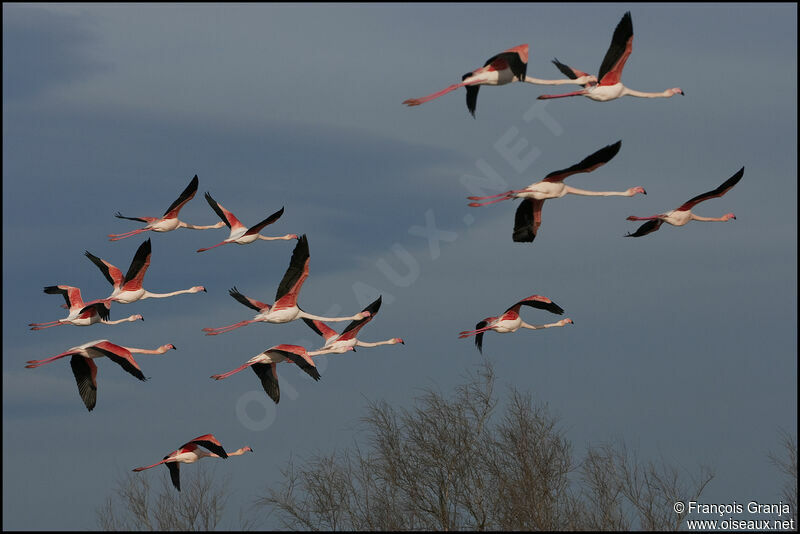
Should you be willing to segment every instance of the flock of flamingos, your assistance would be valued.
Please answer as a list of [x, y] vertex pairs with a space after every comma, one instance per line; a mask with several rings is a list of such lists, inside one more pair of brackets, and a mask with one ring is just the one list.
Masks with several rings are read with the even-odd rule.
[[[377, 313], [381, 304], [381, 296], [360, 312], [348, 317], [323, 317], [305, 312], [297, 304], [299, 293], [309, 274], [309, 247], [306, 235], [287, 234], [279, 237], [264, 236], [259, 232], [282, 217], [283, 208], [249, 228], [207, 193], [204, 198], [222, 221], [208, 226], [191, 225], [178, 219], [179, 212], [196, 194], [199, 182], [197, 175], [161, 217], [126, 217], [117, 212], [116, 217], [146, 223], [144, 227], [124, 233], [108, 235], [115, 242], [147, 231], [166, 232], [181, 228], [200, 230], [229, 227], [229, 237], [218, 244], [196, 251], [202, 252], [230, 243], [242, 245], [261, 240], [297, 240], [291, 258], [271, 305], [246, 296], [235, 287], [229, 291], [230, 296], [257, 313], [252, 319], [221, 327], [203, 329], [206, 335], [220, 335], [256, 322], [283, 323], [301, 319], [325, 340], [320, 350], [308, 351], [302, 346], [282, 344], [271, 347], [230, 371], [210, 376], [216, 380], [224, 379], [249, 367], [255, 372], [268, 396], [277, 404], [281, 398], [276, 367], [281, 362], [293, 363], [315, 380], [321, 379], [312, 359], [315, 355], [353, 351], [358, 347], [403, 344], [401, 337], [373, 343], [357, 340], [358, 333]], [[622, 70], [632, 50], [633, 32], [631, 16], [627, 11], [615, 29], [611, 43], [596, 77], [554, 60], [555, 65], [568, 79], [544, 80], [527, 76], [528, 44], [514, 47], [487, 60], [483, 67], [463, 75], [462, 82], [427, 96], [402, 102], [409, 106], [417, 106], [462, 87], [466, 88], [466, 101], [469, 112], [474, 116], [480, 85], [504, 85], [517, 81], [543, 85], [578, 84], [582, 90], [556, 95], [540, 95], [539, 100], [579, 96], [602, 102], [626, 96], [646, 98], [668, 98], [684, 92], [678, 87], [652, 94], [633, 90], [621, 84]], [[151, 261], [151, 242], [149, 238], [138, 247], [126, 274], [109, 262], [86, 251], [87, 258], [98, 267], [113, 288], [109, 297], [84, 303], [79, 288], [65, 285], [45, 286], [44, 293], [63, 295], [69, 312], [68, 317], [51, 322], [30, 324], [32, 331], [63, 325], [88, 326], [96, 323], [111, 324], [143, 320], [140, 314], [113, 321], [109, 319], [111, 302], [127, 304], [148, 298], [164, 298], [186, 293], [206, 292], [202, 286], [166, 293], [153, 293], [143, 289], [143, 279]], [[542, 180], [524, 188], [485, 197], [468, 197], [473, 208], [512, 199], [523, 199], [516, 211], [512, 240], [516, 242], [532, 242], [539, 232], [543, 202], [570, 194], [593, 196], [632, 196], [646, 193], [643, 187], [633, 187], [621, 192], [600, 192], [578, 189], [564, 184], [564, 179], [574, 174], [590, 172], [608, 163], [621, 149], [621, 140], [597, 151], [570, 167], [550, 173]], [[107, 340], [88, 342], [46, 359], [28, 361], [26, 367], [35, 368], [68, 356], [81, 398], [89, 412], [96, 406], [97, 387], [95, 358], [107, 357], [139, 380], [147, 380], [131, 353], [161, 354], [177, 348], [170, 343], [151, 350], [120, 346]], [[481, 351], [484, 332], [512, 333], [522, 328], [535, 330], [574, 324], [569, 318], [543, 325], [528, 324], [520, 318], [521, 306], [529, 306], [561, 316], [565, 311], [546, 296], [533, 295], [519, 301], [497, 316], [484, 318], [471, 330], [461, 332], [459, 338], [475, 336], [475, 346]], [[673, 210], [647, 217], [627, 217], [633, 221], [647, 221], [627, 237], [640, 237], [657, 231], [663, 223], [681, 227], [691, 221], [726, 221], [736, 218], [732, 212], [717, 218], [698, 216], [691, 211], [700, 202], [724, 195], [740, 181], [744, 171], [743, 167], [717, 188], [692, 198]], [[168, 467], [173, 485], [180, 491], [179, 463], [192, 463], [203, 457], [229, 457], [253, 451], [249, 446], [228, 454], [212, 433], [187, 442], [155, 464], [134, 469], [140, 471], [163, 464]], [[325, 323], [351, 321], [340, 334]]]

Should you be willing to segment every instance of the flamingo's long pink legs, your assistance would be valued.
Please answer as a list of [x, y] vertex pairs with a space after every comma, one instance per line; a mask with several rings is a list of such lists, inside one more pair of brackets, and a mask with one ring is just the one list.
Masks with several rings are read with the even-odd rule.
[[470, 200], [483, 200], [495, 198], [503, 196], [506, 196], [523, 191], [521, 190], [510, 190], [506, 192], [488, 196], [472, 196], [466, 197]]
[[513, 197], [509, 195], [509, 196], [502, 197], [497, 199], [484, 202], [481, 203], [477, 202], [472, 202], [468, 204], [468, 206], [473, 207], [479, 207], [503, 201], [512, 199]]
[[24, 366], [29, 369], [33, 369], [34, 367], [38, 367], [45, 364], [70, 355], [76, 353], [72, 352], [63, 352], [55, 356], [51, 356], [50, 358], [46, 358], [43, 360], [29, 360], [25, 363], [31, 364]]
[[211, 247], [203, 248], [197, 250], [197, 252], [202, 252], [222, 245], [227, 243], [229, 241], [224, 241], [220, 243]]
[[644, 220], [650, 220], [657, 219], [661, 218], [661, 215], [655, 215], [657, 216], [645, 217], [627, 216], [627, 220], [635, 221]]
[[165, 459], [163, 460], [158, 462], [152, 465], [143, 467], [138, 467], [133, 469], [134, 472], [137, 472], [151, 468], [162, 464], [168, 462], [168, 461], [169, 460]]
[[539, 95], [536, 99], [550, 99], [567, 97], [574, 96], [579, 96], [584, 95], [588, 92], [585, 90], [578, 91], [557, 95]]
[[41, 360], [35, 360], [27, 361], [28, 365], [24, 366], [27, 368], [35, 368], [42, 365], [46, 364], [58, 359], [74, 354], [74, 352], [67, 352], [48, 358]]
[[141, 228], [143, 229], [138, 229], [128, 232], [120, 234], [108, 234], [108, 237], [111, 237], [110, 241], [115, 241], [119, 240], [136, 235], [143, 232], [151, 230], [149, 228]]
[[48, 328], [61, 325], [62, 324], [66, 324], [59, 321], [55, 321], [54, 324], [49, 324], [43, 323], [43, 326], [40, 325], [34, 326], [30, 329], [32, 330], [39, 330]]
[[471, 84], [460, 83], [449, 86], [441, 91], [423, 97], [404, 100], [403, 104], [410, 106], [416, 106], [422, 104], [466, 85], [473, 85]]
[[252, 320], [245, 321], [241, 321], [241, 322], [226, 326], [217, 328], [203, 328], [202, 330], [208, 335], [216, 335], [228, 332], [256, 321]]
[[217, 380], [223, 379], [228, 377], [245, 369], [250, 365], [246, 364], [245, 364], [241, 366], [228, 372], [222, 374], [212, 375], [210, 378]]
[[467, 331], [464, 331], [459, 334], [459, 338], [463, 338], [478, 334], [489, 330], [492, 330], [492, 326], [487, 326], [480, 329]]
[[58, 323], [59, 321], [55, 320], [57, 321], [53, 321], [41, 323], [29, 323], [28, 326], [40, 326]]

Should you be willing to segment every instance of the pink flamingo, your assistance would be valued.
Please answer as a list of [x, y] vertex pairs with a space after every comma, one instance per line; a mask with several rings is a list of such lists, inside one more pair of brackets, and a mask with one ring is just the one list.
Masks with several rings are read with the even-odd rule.
[[534, 330], [555, 327], [562, 327], [568, 324], [575, 324], [568, 317], [557, 322], [541, 325], [533, 325], [523, 322], [519, 314], [520, 309], [523, 305], [545, 310], [555, 314], [562, 315], [565, 311], [545, 296], [533, 295], [518, 302], [506, 310], [502, 315], [495, 317], [488, 317], [476, 324], [475, 330], [462, 331], [458, 338], [464, 338], [475, 335], [475, 345], [482, 354], [482, 340], [484, 332], [491, 330], [501, 333], [509, 333], [514, 332], [521, 328], [525, 328]]
[[[172, 482], [176, 489], [180, 492], [180, 477], [179, 464], [184, 463], [188, 464], [193, 463], [204, 457], [225, 458], [241, 455], [247, 452], [253, 452], [252, 448], [248, 446], [243, 447], [234, 452], [226, 453], [220, 442], [211, 434], [208, 434], [198, 437], [186, 443], [176, 450], [170, 453], [160, 461], [150, 466], [138, 467], [132, 470], [136, 473], [159, 465], [164, 464], [168, 467]], [[198, 447], [202, 447], [212, 452], [206, 452]]]
[[303, 318], [334, 322], [353, 320], [359, 320], [369, 316], [368, 310], [352, 316], [332, 318], [318, 316], [307, 313], [299, 308], [297, 304], [298, 295], [309, 273], [309, 251], [307, 239], [304, 234], [299, 239], [294, 249], [289, 266], [277, 290], [275, 302], [272, 306], [248, 297], [240, 293], [236, 287], [229, 290], [229, 294], [242, 304], [259, 312], [253, 319], [218, 328], [202, 328], [206, 335], [216, 335], [228, 332], [255, 322], [284, 323]]
[[147, 291], [142, 286], [142, 280], [150, 264], [151, 248], [151, 243], [149, 238], [140, 245], [135, 254], [128, 271], [124, 277], [119, 269], [106, 261], [101, 259], [85, 250], [85, 255], [99, 268], [105, 277], [114, 288], [112, 293], [108, 298], [114, 301], [128, 304], [145, 298], [163, 298], [188, 293], [207, 292], [203, 286], [195, 286], [189, 289], [160, 294]]
[[69, 309], [69, 314], [65, 319], [43, 323], [30, 323], [31, 330], [39, 330], [56, 326], [70, 324], [76, 326], [88, 326], [95, 323], [112, 324], [118, 324], [124, 322], [131, 322], [144, 319], [138, 314], [114, 321], [109, 320], [110, 299], [100, 299], [87, 303], [83, 302], [79, 288], [65, 285], [46, 286], [43, 291], [48, 294], [62, 294], [67, 302], [65, 307]]
[[348, 351], [356, 346], [363, 347], [373, 347], [383, 345], [405, 344], [401, 338], [394, 338], [387, 340], [373, 343], [359, 341], [356, 337], [358, 333], [377, 313], [381, 305], [382, 296], [379, 296], [376, 300], [366, 307], [363, 311], [371, 314], [363, 319], [352, 321], [339, 335], [322, 321], [303, 318], [304, 322], [318, 334], [325, 339], [325, 343], [321, 350], [327, 350], [333, 353], [341, 354]]
[[[267, 395], [277, 404], [280, 399], [280, 394], [278, 378], [276, 371], [276, 364], [286, 361], [297, 364], [299, 368], [312, 377], [315, 381], [319, 381], [321, 377], [312, 360], [312, 356], [330, 353], [330, 350], [308, 351], [302, 346], [282, 344], [270, 348], [250, 359], [242, 365], [226, 373], [213, 375], [209, 377], [218, 380], [224, 379], [247, 368], [251, 367], [260, 380]], [[354, 350], [352, 346], [345, 350]]]
[[106, 357], [118, 364], [127, 372], [142, 381], [146, 380], [140, 368], [131, 353], [160, 354], [177, 348], [171, 344], [163, 345], [153, 350], [125, 347], [112, 343], [107, 340], [95, 340], [83, 344], [55, 356], [41, 360], [32, 360], [27, 362], [26, 368], [35, 368], [65, 357], [71, 356], [70, 364], [77, 383], [79, 393], [87, 409], [91, 412], [96, 405], [97, 385], [96, 379], [97, 367], [92, 360], [101, 357]]
[[474, 117], [480, 85], [505, 85], [516, 81], [534, 84], [549, 85], [574, 84], [582, 85], [597, 80], [592, 76], [586, 75], [574, 80], [544, 80], [526, 76], [529, 48], [527, 44], [523, 44], [496, 55], [486, 61], [483, 67], [463, 75], [461, 83], [452, 85], [440, 91], [424, 97], [406, 100], [402, 103], [409, 106], [417, 106], [462, 87], [466, 87], [467, 92], [466, 99], [468, 110]]
[[279, 237], [269, 237], [258, 234], [264, 227], [273, 223], [281, 217], [284, 211], [283, 207], [259, 223], [249, 228], [245, 227], [233, 214], [213, 199], [209, 193], [205, 193], [205, 197], [212, 208], [222, 220], [223, 224], [227, 225], [230, 229], [230, 234], [228, 238], [219, 244], [210, 247], [198, 249], [197, 252], [201, 252], [229, 243], [234, 243], [242, 245], [251, 243], [257, 240], [285, 240], [298, 239], [297, 234], [289, 234]]
[[642, 217], [630, 216], [626, 219], [632, 221], [647, 220], [648, 222], [642, 225], [633, 233], [629, 233], [624, 237], [640, 237], [648, 234], [657, 231], [664, 222], [676, 226], [682, 226], [693, 220], [708, 222], [725, 222], [731, 219], [737, 219], [733, 213], [729, 213], [717, 218], [711, 218], [699, 216], [690, 211], [693, 207], [703, 201], [722, 196], [735, 186], [743, 178], [744, 166], [741, 169], [717, 188], [713, 190], [694, 197], [676, 209], [668, 212], [650, 217]]
[[[641, 92], [627, 88], [621, 82], [621, 75], [626, 62], [632, 51], [633, 33], [632, 21], [630, 12], [626, 12], [616, 28], [611, 43], [602, 63], [598, 75], [599, 83], [592, 82], [584, 84], [584, 89], [569, 93], [558, 95], [539, 95], [537, 99], [549, 99], [576, 96], [584, 96], [592, 100], [604, 102], [626, 96], [646, 98], [669, 98], [676, 94], [684, 95], [683, 91], [678, 87], [655, 93]], [[584, 72], [571, 68], [555, 59], [553, 62], [559, 70], [571, 79], [578, 81], [586, 76]]]
[[621, 140], [601, 149], [585, 158], [580, 162], [568, 168], [552, 172], [541, 181], [519, 190], [513, 190], [495, 195], [483, 197], [469, 196], [469, 200], [478, 200], [493, 199], [486, 202], [472, 202], [468, 206], [477, 207], [515, 198], [521, 198], [525, 199], [516, 210], [514, 230], [512, 238], [516, 242], [532, 242], [535, 238], [541, 223], [541, 211], [545, 199], [560, 198], [568, 194], [572, 194], [588, 196], [623, 196], [630, 197], [636, 194], [647, 194], [643, 187], [634, 187], [622, 192], [599, 192], [582, 190], [568, 186], [563, 183], [564, 179], [574, 174], [593, 171], [611, 160], [619, 152], [621, 145]]
[[187, 202], [193, 198], [198, 188], [198, 177], [196, 174], [186, 188], [181, 194], [170, 206], [161, 218], [147, 217], [125, 217], [118, 212], [114, 215], [119, 218], [138, 221], [147, 223], [146, 227], [120, 234], [109, 234], [110, 241], [117, 241], [146, 231], [165, 232], [181, 228], [193, 229], [198, 230], [220, 228], [225, 224], [221, 222], [208, 226], [197, 226], [186, 223], [178, 219], [178, 215], [180, 211]]

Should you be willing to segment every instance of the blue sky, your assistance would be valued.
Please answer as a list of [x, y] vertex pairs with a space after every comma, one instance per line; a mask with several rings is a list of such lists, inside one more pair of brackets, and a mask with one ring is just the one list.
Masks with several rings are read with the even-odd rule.
[[[693, 473], [708, 464], [718, 473], [705, 492], [707, 502], [778, 502], [781, 482], [766, 453], [779, 450], [779, 427], [797, 435], [797, 10], [794, 4], [635, 5], [631, 4], [303, 5], [159, 5], [3, 4], [3, 526], [7, 529], [93, 529], [94, 511], [128, 469], [155, 461], [187, 440], [210, 431], [230, 450], [249, 444], [257, 452], [216, 467], [234, 481], [233, 511], [275, 481], [287, 458], [349, 445], [368, 398], [407, 407], [422, 387], [450, 389], [482, 360], [470, 340], [457, 340], [458, 332], [532, 294], [548, 295], [575, 321], [574, 327], [484, 337], [484, 357], [493, 360], [500, 383], [528, 391], [560, 417], [579, 455], [587, 444], [623, 438], [646, 458], [662, 458]], [[304, 324], [256, 324], [216, 338], [203, 336], [200, 328], [251, 319], [252, 313], [227, 295], [229, 287], [269, 303], [288, 263], [292, 242], [265, 242], [194, 252], [227, 238], [227, 229], [147, 234], [111, 243], [105, 236], [137, 227], [112, 215], [158, 216], [197, 173], [200, 192], [181, 212], [182, 221], [211, 225], [218, 220], [201, 195], [206, 191], [250, 225], [285, 206], [270, 234], [307, 233], [311, 252], [310, 274], [299, 301], [309, 313], [350, 315], [382, 293], [384, 306], [360, 336], [368, 342], [401, 336], [407, 343], [318, 359], [323, 378], [318, 384], [288, 366], [280, 369], [283, 398], [275, 408], [250, 372], [217, 383], [209, 379], [277, 343], [322, 345]], [[501, 50], [530, 43], [529, 76], [559, 79], [551, 58], [596, 73], [618, 20], [629, 9], [636, 37], [622, 82], [642, 92], [681, 86], [687, 96], [653, 100], [629, 98], [602, 104], [578, 98], [539, 102], [536, 96], [566, 89], [519, 84], [481, 89], [475, 120], [467, 113], [462, 90], [409, 110], [400, 102], [445, 88]], [[533, 245], [511, 242], [515, 203], [467, 208], [470, 178], [494, 171], [509, 188], [522, 188], [621, 138], [621, 152], [602, 169], [568, 179], [572, 187], [620, 191], [640, 184], [649, 194], [630, 198], [567, 198], [546, 202], [540, 232]], [[152, 239], [153, 255], [144, 288], [161, 293], [203, 284], [209, 292], [113, 306], [112, 319], [141, 312], [145, 322], [29, 331], [26, 324], [62, 318], [61, 300], [40, 291], [47, 284], [78, 285], [87, 299], [106, 297], [111, 287], [82, 253], [87, 250], [125, 270], [144, 236]], [[97, 408], [85, 411], [66, 360], [29, 371], [24, 364], [100, 338], [143, 349], [173, 342], [178, 351], [136, 357], [150, 381], [141, 384], [109, 361], [99, 361]], [[725, 196], [699, 205], [695, 212], [710, 217], [734, 211], [737, 221], [668, 227], [638, 240], [621, 237], [638, 226], [624, 217], [660, 213], [719, 185], [744, 165], [744, 179]], [[526, 322], [549, 322], [545, 312], [525, 310]], [[518, 143], [523, 161], [517, 164], [502, 152]]]

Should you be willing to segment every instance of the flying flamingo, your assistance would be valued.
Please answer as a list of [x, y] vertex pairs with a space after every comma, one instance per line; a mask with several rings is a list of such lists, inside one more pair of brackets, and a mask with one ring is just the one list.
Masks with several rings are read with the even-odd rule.
[[242, 304], [259, 312], [253, 319], [218, 328], [202, 328], [206, 335], [216, 335], [228, 332], [254, 322], [284, 323], [303, 318], [334, 322], [353, 320], [359, 320], [369, 316], [370, 312], [364, 311], [352, 316], [332, 318], [318, 316], [307, 313], [299, 308], [297, 304], [298, 296], [302, 286], [309, 274], [309, 251], [307, 239], [305, 234], [299, 238], [292, 255], [289, 266], [277, 290], [275, 302], [272, 306], [248, 297], [240, 293], [236, 287], [229, 290], [229, 294]]
[[744, 166], [741, 169], [717, 188], [713, 190], [694, 197], [676, 209], [668, 212], [650, 217], [644, 217], [628, 216], [627, 220], [635, 221], [644, 220], [649, 221], [642, 225], [633, 233], [629, 233], [624, 237], [640, 237], [648, 234], [657, 231], [664, 222], [676, 226], [682, 226], [693, 220], [708, 222], [716, 221], [723, 222], [736, 218], [732, 212], [717, 218], [702, 217], [692, 213], [691, 208], [703, 201], [722, 196], [735, 186], [743, 178]]
[[576, 173], [591, 172], [609, 161], [619, 152], [621, 145], [621, 140], [601, 149], [585, 158], [580, 162], [568, 168], [552, 172], [541, 181], [519, 190], [513, 190], [495, 195], [483, 197], [470, 196], [469, 200], [480, 200], [493, 199], [486, 202], [472, 202], [468, 206], [477, 207], [515, 198], [521, 198], [526, 199], [517, 207], [513, 236], [513, 242], [532, 242], [535, 238], [541, 222], [541, 211], [545, 199], [560, 198], [568, 194], [591, 196], [622, 196], [631, 197], [638, 193], [647, 194], [642, 187], [634, 187], [622, 192], [599, 192], [582, 190], [565, 185], [562, 180]]
[[[286, 361], [294, 363], [315, 380], [319, 381], [321, 377], [312, 360], [312, 356], [330, 353], [330, 350], [308, 351], [302, 346], [282, 344], [270, 348], [250, 359], [239, 367], [223, 374], [217, 374], [210, 377], [216, 380], [224, 379], [247, 368], [251, 367], [260, 380], [267, 395], [277, 404], [280, 398], [279, 384], [276, 369], [276, 364]], [[352, 346], [342, 351], [355, 350]]]
[[27, 362], [26, 368], [35, 368], [67, 356], [71, 356], [70, 364], [77, 383], [80, 396], [88, 410], [92, 411], [96, 404], [97, 386], [96, 377], [98, 369], [92, 360], [96, 358], [107, 357], [119, 365], [127, 372], [142, 381], [146, 380], [140, 368], [131, 353], [160, 354], [177, 348], [171, 344], [163, 345], [153, 350], [125, 347], [112, 343], [107, 340], [95, 340], [70, 349], [58, 355], [42, 360], [32, 360]]
[[264, 227], [273, 223], [281, 217], [284, 211], [283, 207], [278, 211], [274, 213], [264, 220], [248, 229], [229, 211], [213, 199], [208, 192], [204, 195], [207, 201], [221, 219], [223, 224], [227, 225], [230, 229], [230, 234], [228, 238], [222, 242], [214, 246], [200, 249], [197, 252], [205, 251], [228, 243], [234, 243], [242, 245], [251, 243], [257, 240], [283, 240], [298, 239], [297, 234], [289, 234], [279, 237], [269, 237], [258, 234]]
[[358, 341], [356, 337], [361, 328], [365, 326], [377, 313], [381, 305], [382, 296], [379, 296], [376, 300], [366, 307], [363, 311], [371, 314], [363, 319], [352, 321], [339, 335], [322, 321], [304, 318], [303, 321], [317, 333], [325, 339], [325, 343], [321, 350], [328, 350], [332, 353], [340, 354], [349, 351], [351, 347], [373, 347], [382, 345], [405, 344], [401, 338], [394, 338], [387, 340], [373, 343]]
[[424, 97], [406, 100], [402, 103], [409, 106], [417, 106], [462, 87], [466, 87], [466, 99], [468, 110], [474, 117], [480, 85], [503, 85], [519, 81], [533, 84], [548, 85], [577, 84], [582, 85], [597, 80], [592, 76], [583, 74], [579, 79], [559, 80], [544, 80], [526, 76], [529, 48], [527, 44], [523, 44], [496, 55], [486, 61], [483, 67], [463, 75], [461, 83], [452, 85], [440, 91]]
[[151, 243], [149, 238], [140, 245], [135, 254], [128, 271], [124, 277], [118, 268], [86, 251], [85, 255], [99, 268], [105, 277], [113, 287], [113, 292], [108, 298], [114, 301], [127, 304], [146, 298], [163, 298], [188, 293], [207, 292], [203, 286], [195, 286], [189, 289], [160, 294], [147, 291], [142, 288], [142, 280], [150, 264], [151, 248]]
[[88, 326], [95, 323], [112, 324], [118, 324], [124, 322], [131, 322], [144, 319], [141, 315], [132, 315], [126, 318], [113, 321], [109, 320], [110, 299], [100, 299], [87, 303], [83, 302], [79, 288], [65, 285], [46, 286], [43, 291], [48, 294], [63, 294], [69, 314], [65, 319], [43, 323], [30, 323], [31, 330], [39, 330], [56, 326], [68, 324], [76, 326]]
[[[133, 471], [137, 472], [152, 468], [161, 464], [165, 464], [169, 469], [172, 482], [176, 489], [180, 492], [180, 478], [179, 463], [193, 463], [202, 458], [206, 457], [225, 458], [241, 455], [247, 452], [253, 452], [252, 448], [248, 446], [241, 448], [234, 452], [226, 453], [220, 442], [211, 434], [208, 434], [198, 437], [183, 445], [179, 448], [166, 456], [161, 461], [149, 466], [135, 468]], [[206, 452], [198, 447], [202, 447], [212, 452]]]
[[509, 308], [501, 315], [497, 317], [488, 317], [476, 324], [475, 330], [464, 331], [460, 333], [459, 338], [464, 338], [475, 335], [475, 345], [482, 354], [482, 340], [484, 332], [491, 330], [501, 333], [509, 333], [514, 332], [521, 328], [525, 328], [534, 330], [555, 327], [562, 327], [568, 324], [574, 324], [568, 317], [557, 322], [541, 325], [533, 325], [523, 322], [519, 314], [520, 309], [523, 305], [545, 310], [555, 314], [562, 315], [565, 311], [545, 296], [533, 295], [518, 302]]
[[[623, 96], [630, 96], [646, 98], [669, 98], [676, 94], [685, 95], [679, 87], [668, 89], [662, 92], [652, 93], [638, 91], [627, 88], [621, 82], [622, 71], [628, 58], [632, 52], [633, 30], [630, 12], [626, 12], [616, 28], [609, 48], [601, 65], [598, 77], [600, 83], [592, 82], [584, 84], [584, 89], [569, 93], [557, 95], [539, 95], [537, 99], [549, 99], [576, 96], [585, 96], [592, 100], [603, 102], [616, 99]], [[586, 73], [569, 67], [554, 59], [553, 63], [564, 74], [577, 82], [585, 77]]]
[[114, 215], [119, 218], [138, 221], [147, 223], [146, 227], [120, 234], [109, 234], [110, 241], [117, 241], [146, 231], [165, 232], [174, 230], [178, 228], [185, 228], [198, 230], [220, 228], [225, 224], [221, 222], [208, 226], [195, 226], [178, 220], [178, 216], [179, 212], [187, 202], [193, 198], [198, 188], [198, 177], [196, 174], [190, 183], [177, 199], [170, 206], [161, 218], [147, 217], [125, 217], [118, 212]]

